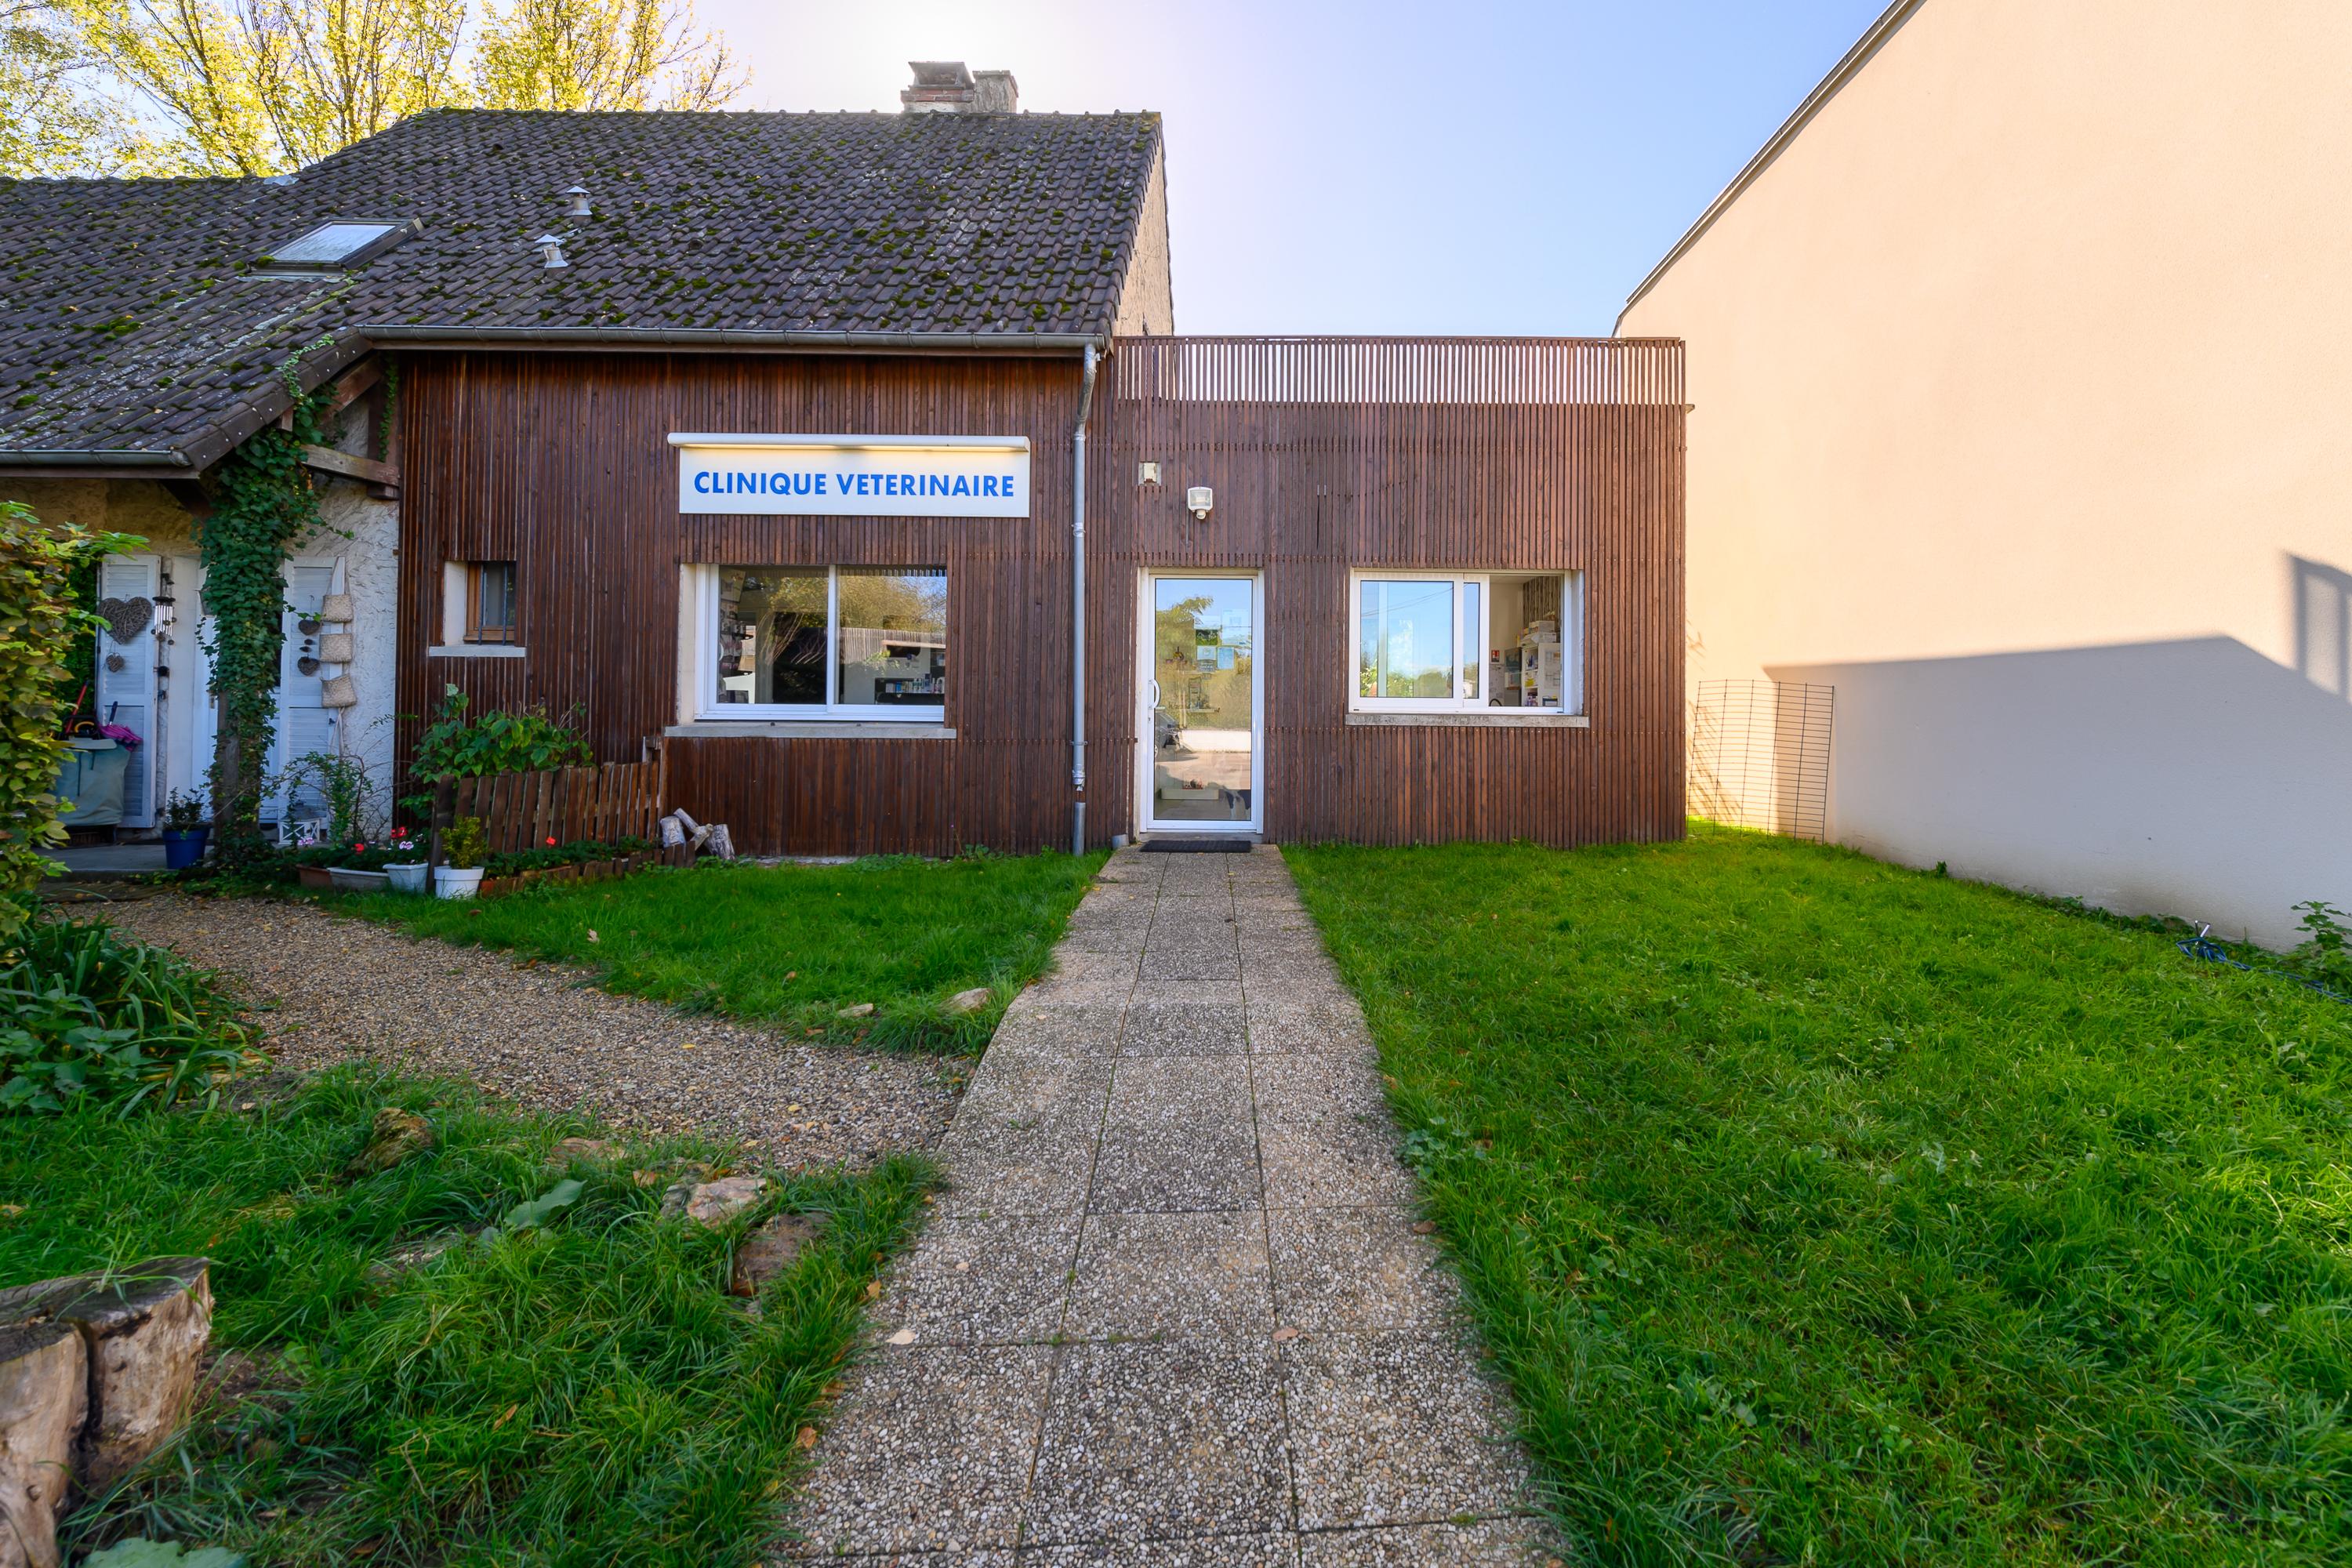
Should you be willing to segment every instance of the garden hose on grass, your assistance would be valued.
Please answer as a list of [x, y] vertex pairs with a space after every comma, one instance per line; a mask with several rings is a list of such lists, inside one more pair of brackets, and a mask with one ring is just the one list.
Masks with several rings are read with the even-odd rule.
[[2196, 959], [2222, 963], [2244, 972], [2273, 975], [2290, 980], [2338, 1003], [2352, 1005], [2352, 998], [2331, 989], [2321, 982], [2274, 967], [2254, 965], [2231, 956], [2224, 947], [2208, 939], [2210, 924], [2200, 925], [2196, 937], [2177, 941], [2176, 945], [2185, 954]]

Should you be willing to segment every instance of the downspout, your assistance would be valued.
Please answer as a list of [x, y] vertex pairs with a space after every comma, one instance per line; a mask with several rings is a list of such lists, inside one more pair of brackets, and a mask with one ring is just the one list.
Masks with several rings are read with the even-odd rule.
[[1086, 803], [1087, 613], [1086, 513], [1087, 428], [1097, 367], [1097, 347], [1091, 342], [1086, 345], [1077, 416], [1073, 434], [1073, 474], [1072, 513], [1073, 552], [1072, 777], [1075, 795], [1072, 852], [1082, 855], [1086, 849]]

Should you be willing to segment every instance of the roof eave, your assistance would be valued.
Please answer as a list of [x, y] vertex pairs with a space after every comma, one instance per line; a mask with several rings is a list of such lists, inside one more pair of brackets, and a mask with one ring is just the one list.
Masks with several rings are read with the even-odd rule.
[[1927, 0], [1895, 0], [1755, 154], [1629, 295], [1617, 318], [1616, 327], [1621, 332], [1625, 316], [1704, 236], [1722, 214], [1752, 184], [1820, 111]]
[[821, 331], [712, 329], [477, 327], [404, 325], [364, 325], [357, 332], [380, 346], [409, 349], [532, 348], [548, 350], [652, 352], [706, 349], [747, 349], [802, 352], [955, 353], [963, 353], [1064, 354], [1108, 346], [1108, 331], [1085, 332]]
[[[190, 478], [204, 471], [289, 409], [296, 394], [283, 371], [253, 394], [234, 405], [210, 426], [179, 443], [157, 448], [109, 449], [0, 448], [0, 470], [18, 478]], [[294, 384], [306, 395], [369, 353], [373, 346], [358, 334], [346, 333], [322, 341], [289, 360]]]

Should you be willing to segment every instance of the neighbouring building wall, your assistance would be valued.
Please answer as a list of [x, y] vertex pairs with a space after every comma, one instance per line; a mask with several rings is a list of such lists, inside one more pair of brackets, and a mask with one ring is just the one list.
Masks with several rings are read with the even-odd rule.
[[1143, 209], [1120, 299], [1114, 331], [1118, 335], [1170, 335], [1174, 332], [1171, 244], [1165, 179], [1166, 160], [1164, 149], [1153, 163], [1145, 195]]
[[2174, 912], [2275, 944], [2292, 942], [2297, 900], [2352, 900], [2352, 8], [2332, 0], [2222, 7], [2180, 0], [1926, 0], [1625, 314], [1620, 331], [1689, 343], [1689, 678], [1829, 681], [1837, 687], [1830, 833], [1867, 852], [2134, 911]]

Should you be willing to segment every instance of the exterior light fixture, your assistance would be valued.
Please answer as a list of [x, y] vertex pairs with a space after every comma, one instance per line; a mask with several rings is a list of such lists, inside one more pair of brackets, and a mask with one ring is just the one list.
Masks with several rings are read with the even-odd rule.
[[569, 263], [562, 250], [563, 237], [551, 233], [544, 234], [533, 242], [540, 249], [542, 258], [542, 267], [549, 268], [559, 268], [568, 267]]
[[1214, 505], [1213, 491], [1210, 487], [1196, 486], [1187, 489], [1185, 502], [1187, 508], [1192, 514], [1197, 521], [1206, 521]]
[[566, 216], [573, 217], [586, 217], [593, 215], [588, 191], [584, 187], [575, 184], [564, 193], [567, 202]]

